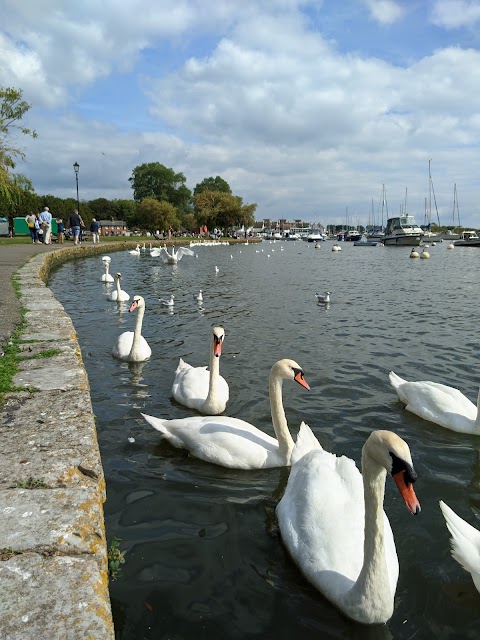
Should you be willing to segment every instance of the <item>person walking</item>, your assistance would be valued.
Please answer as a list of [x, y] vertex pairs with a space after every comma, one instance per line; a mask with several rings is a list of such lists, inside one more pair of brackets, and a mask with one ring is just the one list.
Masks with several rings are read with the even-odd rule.
[[90, 225], [90, 229], [89, 229], [92, 234], [93, 245], [94, 244], [99, 243], [99, 234], [100, 224], [95, 220], [97, 219], [93, 218]]
[[38, 213], [36, 214], [35, 215], [36, 219], [35, 226], [36, 232], [37, 230], [38, 243], [43, 243], [43, 228], [40, 221], [40, 214]]
[[39, 220], [43, 230], [43, 240], [44, 244], [51, 244], [51, 230], [52, 216], [47, 205], [41, 213], [40, 212]]
[[81, 228], [84, 224], [82, 219], [77, 210], [74, 210], [74, 213], [69, 216], [69, 227], [72, 233], [75, 246], [78, 246], [80, 241], [80, 236]]
[[65, 243], [64, 242], [65, 226], [62, 218], [60, 217], [56, 219], [58, 230], [58, 242], [61, 244]]
[[35, 214], [31, 211], [26, 215], [25, 220], [27, 224], [31, 237], [33, 243], [39, 243], [38, 236], [38, 230], [36, 225], [37, 219]]

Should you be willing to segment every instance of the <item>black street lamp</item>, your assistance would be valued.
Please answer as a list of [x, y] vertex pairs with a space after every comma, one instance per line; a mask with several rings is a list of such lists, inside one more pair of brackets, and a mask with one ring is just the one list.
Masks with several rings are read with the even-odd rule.
[[77, 200], [77, 206], [78, 214], [80, 215], [79, 195], [78, 178], [79, 169], [79, 165], [76, 161], [73, 166], [75, 172], [76, 180]]

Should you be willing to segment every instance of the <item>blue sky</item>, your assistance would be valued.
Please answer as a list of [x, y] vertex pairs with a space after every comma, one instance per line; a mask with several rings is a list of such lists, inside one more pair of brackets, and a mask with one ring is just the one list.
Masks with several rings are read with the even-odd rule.
[[129, 177], [134, 166], [155, 160], [184, 174], [191, 189], [205, 177], [220, 175], [246, 203], [257, 202], [256, 219], [286, 217], [326, 223], [344, 223], [347, 206], [351, 221], [366, 225], [373, 204], [377, 212], [384, 183], [391, 215], [400, 211], [408, 191], [408, 209], [423, 224], [429, 159], [441, 223], [450, 224], [453, 211], [453, 187], [456, 182], [462, 225], [479, 227], [480, 119], [480, 0], [329, 0], [312, 2], [295, 0], [185, 0], [149, 2], [138, 0], [68, 3], [57, 0], [0, 0], [0, 85], [21, 88], [32, 107], [25, 122], [39, 133], [37, 140], [19, 139], [27, 157], [16, 169], [29, 177], [38, 193], [75, 197], [74, 161], [80, 163], [80, 198], [132, 198]]

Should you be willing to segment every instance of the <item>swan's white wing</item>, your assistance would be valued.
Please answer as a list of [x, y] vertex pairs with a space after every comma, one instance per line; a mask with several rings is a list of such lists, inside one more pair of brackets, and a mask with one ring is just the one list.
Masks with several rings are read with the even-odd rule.
[[209, 382], [210, 375], [206, 366], [202, 367], [192, 367], [182, 360], [177, 368], [172, 389], [172, 394], [175, 399], [182, 404], [190, 408], [198, 409], [204, 402], [208, 394]]
[[230, 468], [239, 469], [258, 469], [285, 466], [279, 453], [277, 440], [248, 423], [239, 419], [223, 416], [197, 416], [174, 420], [165, 420], [142, 414], [145, 419], [156, 429], [174, 446], [187, 449], [194, 456], [211, 463]]
[[439, 501], [440, 507], [445, 519], [447, 527], [451, 534], [451, 552], [453, 557], [463, 568], [471, 573], [476, 587], [480, 592], [480, 532], [461, 518], [449, 507], [443, 501]]
[[120, 359], [124, 359], [128, 357], [133, 343], [134, 332], [128, 331], [129, 332], [124, 332], [118, 337], [116, 342], [113, 347], [112, 352], [113, 356]]
[[159, 256], [163, 261], [164, 263], [168, 263], [168, 262], [171, 258], [171, 257], [167, 250], [163, 247], [162, 246], [159, 250]]
[[458, 389], [445, 385], [428, 381], [407, 382], [392, 372], [389, 377], [392, 385], [397, 392], [399, 399], [406, 404], [406, 409], [424, 419], [449, 429], [460, 432], [476, 432], [475, 423], [477, 415], [477, 407], [462, 393]]
[[191, 249], [184, 247], [180, 247], [177, 252], [176, 255], [177, 256], [177, 260], [180, 260], [184, 255], [191, 256], [195, 255], [193, 251]]

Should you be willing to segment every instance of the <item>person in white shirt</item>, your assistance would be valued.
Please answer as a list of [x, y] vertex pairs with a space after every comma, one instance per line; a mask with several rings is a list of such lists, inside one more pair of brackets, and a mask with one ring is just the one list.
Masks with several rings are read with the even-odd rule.
[[51, 244], [51, 230], [52, 216], [49, 211], [49, 207], [46, 206], [40, 214], [39, 219], [40, 224], [43, 229], [43, 240], [44, 244]]

